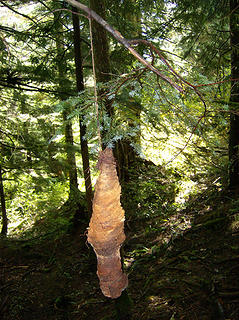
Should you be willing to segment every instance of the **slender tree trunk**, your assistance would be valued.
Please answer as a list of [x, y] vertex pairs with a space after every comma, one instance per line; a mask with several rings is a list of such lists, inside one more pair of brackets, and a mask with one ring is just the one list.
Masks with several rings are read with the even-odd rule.
[[229, 161], [230, 165], [229, 170], [229, 188], [232, 190], [238, 189], [239, 185], [239, 122], [239, 117], [238, 113], [239, 109], [239, 81], [238, 83], [239, 75], [239, 26], [238, 22], [239, 18], [239, 0], [230, 0], [230, 28], [231, 50], [231, 78], [236, 80], [231, 83], [230, 107], [231, 109], [230, 122], [229, 145]]
[[[81, 151], [83, 166], [86, 194], [87, 205], [89, 216], [92, 212], [92, 199], [93, 197], [91, 181], [90, 166], [89, 160], [88, 143], [85, 137], [86, 131], [86, 127], [83, 123], [81, 118], [79, 119], [80, 133], [80, 137]], [[77, 14], [73, 14], [72, 17], [73, 21], [74, 39], [75, 63], [76, 77], [76, 81], [77, 91], [80, 92], [84, 90], [83, 68], [82, 67], [81, 43], [80, 32], [79, 17]], [[77, 9], [73, 7], [73, 11], [77, 13]]]
[[7, 235], [8, 223], [6, 208], [5, 199], [4, 188], [3, 183], [2, 170], [1, 163], [0, 165], [0, 194], [1, 202], [2, 220], [2, 227], [1, 234], [2, 236], [6, 236]]
[[[67, 157], [67, 171], [69, 175], [70, 193], [68, 198], [76, 200], [75, 199], [76, 194], [78, 189], [77, 175], [77, 171], [75, 155], [74, 146], [72, 125], [71, 121], [67, 118], [70, 110], [65, 109], [62, 115], [63, 116], [65, 136], [65, 149]], [[61, 12], [54, 12], [54, 19], [56, 31], [56, 37], [57, 59], [58, 65], [57, 63], [59, 78], [59, 87], [62, 92], [63, 87], [67, 93], [67, 88], [70, 88], [69, 81], [66, 76], [67, 72], [67, 64], [64, 55], [65, 55], [64, 40], [62, 35], [63, 33], [63, 28], [61, 22]], [[60, 98], [63, 102], [67, 97], [67, 96], [61, 93]]]
[[67, 119], [68, 113], [69, 112], [65, 111], [63, 113], [63, 119], [65, 127], [64, 129], [65, 133], [65, 148], [67, 156], [67, 171], [69, 175], [70, 196], [70, 198], [72, 197], [74, 198], [78, 189], [77, 174], [76, 160], [75, 155], [74, 146], [72, 125], [70, 121]]

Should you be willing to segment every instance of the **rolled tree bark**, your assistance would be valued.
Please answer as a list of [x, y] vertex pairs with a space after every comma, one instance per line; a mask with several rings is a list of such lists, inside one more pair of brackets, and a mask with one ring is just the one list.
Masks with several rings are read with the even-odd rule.
[[88, 242], [92, 245], [97, 257], [97, 274], [99, 278], [102, 292], [105, 296], [112, 298], [118, 298], [123, 290], [127, 287], [128, 283], [127, 275], [123, 273], [122, 269], [120, 253], [120, 248], [125, 239], [124, 228], [124, 211], [121, 206], [120, 201], [121, 188], [119, 182], [116, 170], [116, 165], [112, 150], [107, 148], [101, 152], [98, 164], [100, 174], [95, 186], [95, 192], [93, 202], [93, 212], [88, 231]]

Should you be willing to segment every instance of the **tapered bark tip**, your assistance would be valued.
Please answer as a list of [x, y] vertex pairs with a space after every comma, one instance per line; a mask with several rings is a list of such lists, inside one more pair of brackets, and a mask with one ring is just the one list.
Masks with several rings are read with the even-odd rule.
[[99, 278], [101, 290], [104, 295], [111, 298], [116, 298], [120, 296], [122, 291], [127, 287], [128, 283], [127, 275], [123, 273], [121, 264], [120, 247], [125, 239], [124, 228], [124, 211], [120, 203], [121, 188], [119, 182], [116, 170], [116, 165], [112, 150], [107, 148], [101, 152], [98, 163], [98, 166], [100, 173], [95, 186], [95, 192], [93, 202], [93, 211], [88, 230], [88, 242], [92, 245], [97, 257], [97, 274]]

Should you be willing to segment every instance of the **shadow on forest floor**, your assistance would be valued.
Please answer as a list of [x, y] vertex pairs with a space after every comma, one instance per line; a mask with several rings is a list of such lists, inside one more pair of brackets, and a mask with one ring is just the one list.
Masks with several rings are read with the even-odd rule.
[[[137, 222], [131, 222], [125, 247], [125, 263], [129, 278], [129, 285], [128, 292], [132, 299], [133, 303], [131, 319], [154, 320], [166, 320], [181, 319], [190, 320], [229, 319], [234, 320], [239, 319], [239, 242], [237, 226], [231, 227], [231, 222], [236, 210], [231, 208], [229, 204], [221, 203], [218, 199], [214, 204], [218, 208], [209, 210], [202, 206], [197, 210], [197, 218], [191, 216], [190, 210], [177, 215], [177, 219], [186, 220], [185, 215], [194, 220], [191, 227], [173, 237], [169, 237], [170, 228], [165, 227], [163, 232], [145, 233], [137, 227]], [[100, 291], [96, 274], [96, 260], [91, 249], [87, 248], [84, 230], [73, 236], [65, 236], [56, 240], [17, 241], [11, 239], [0, 242], [0, 320], [82, 320], [86, 319], [99, 320], [115, 319], [115, 305], [114, 300], [105, 298]]]

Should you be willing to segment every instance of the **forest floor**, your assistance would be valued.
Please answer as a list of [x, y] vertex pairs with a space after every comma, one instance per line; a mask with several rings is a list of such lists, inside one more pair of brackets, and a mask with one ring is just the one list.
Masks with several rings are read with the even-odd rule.
[[[155, 227], [149, 232], [145, 233], [146, 226], [152, 226], [156, 221], [131, 221], [126, 224], [127, 240], [124, 247], [125, 268], [129, 278], [129, 286], [127, 291], [132, 301], [131, 316], [124, 319], [143, 320], [171, 320], [175, 319], [196, 320], [222, 319], [239, 320], [239, 228], [235, 218], [237, 211], [236, 206], [221, 198], [214, 200], [214, 206], [201, 203], [200, 199], [196, 199], [189, 208], [172, 216], [160, 226], [160, 231]], [[86, 245], [85, 227], [76, 234], [72, 235], [64, 235], [55, 240], [37, 238], [30, 241], [12, 240], [1, 240], [0, 246], [0, 320], [7, 320], [111, 320], [115, 319], [116, 304], [114, 300], [104, 297], [99, 288], [98, 279], [96, 275], [96, 260], [91, 249]], [[171, 230], [174, 224], [185, 225], [184, 231], [174, 232], [173, 237]], [[189, 219], [191, 223], [187, 225]]]

